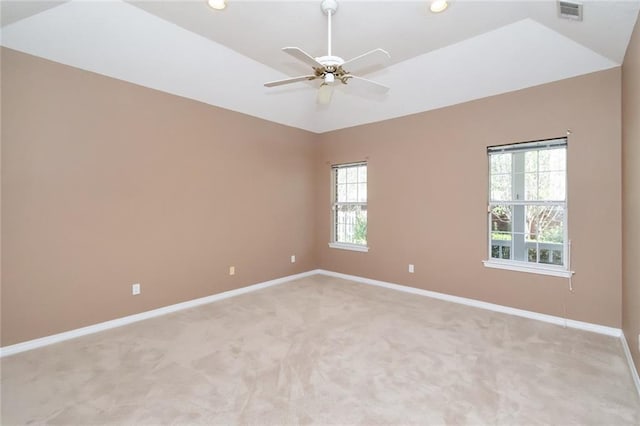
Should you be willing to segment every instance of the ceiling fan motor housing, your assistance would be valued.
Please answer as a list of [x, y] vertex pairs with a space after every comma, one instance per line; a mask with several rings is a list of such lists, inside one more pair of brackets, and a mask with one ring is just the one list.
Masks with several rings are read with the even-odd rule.
[[321, 8], [323, 12], [323, 13], [328, 15], [330, 12], [332, 15], [336, 12], [338, 5], [337, 0], [323, 0], [321, 3]]
[[322, 56], [320, 57], [316, 57], [315, 59], [320, 63], [326, 67], [327, 66], [338, 66], [342, 65], [345, 61], [341, 58], [336, 56]]

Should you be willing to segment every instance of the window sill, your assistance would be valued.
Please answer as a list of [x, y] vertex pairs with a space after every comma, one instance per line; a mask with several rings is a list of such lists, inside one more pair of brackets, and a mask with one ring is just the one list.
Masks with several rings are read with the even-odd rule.
[[524, 263], [502, 262], [491, 260], [482, 260], [485, 267], [523, 272], [567, 278], [569, 278], [576, 272], [559, 268], [535, 266], [528, 265]]
[[339, 243], [333, 242], [335, 243], [330, 243], [328, 244], [330, 248], [334, 248], [338, 249], [354, 251], [361, 252], [366, 252], [370, 251], [368, 246], [353, 244], [343, 243]]

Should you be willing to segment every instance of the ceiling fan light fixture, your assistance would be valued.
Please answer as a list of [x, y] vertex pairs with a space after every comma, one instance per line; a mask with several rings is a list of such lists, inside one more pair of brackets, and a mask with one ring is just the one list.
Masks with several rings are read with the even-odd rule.
[[322, 81], [317, 94], [317, 103], [326, 105], [330, 103], [334, 86], [339, 85], [346, 85], [350, 78], [357, 82], [357, 86], [366, 88], [377, 93], [386, 93], [389, 88], [376, 82], [359, 77], [344, 69], [343, 66], [348, 66], [348, 69], [357, 68], [364, 68], [382, 63], [390, 58], [389, 53], [380, 48], [372, 50], [349, 60], [345, 61], [340, 57], [332, 55], [331, 44], [332, 16], [337, 10], [337, 0], [321, 0], [321, 11], [327, 15], [327, 56], [315, 57], [297, 47], [286, 47], [281, 50], [311, 67], [313, 74], [287, 78], [264, 83], [264, 87], [273, 87], [306, 81], [310, 81], [318, 79]]
[[430, 4], [430, 8], [431, 12], [435, 13], [439, 13], [442, 12], [448, 8], [448, 1], [446, 0], [432, 0]]
[[326, 73], [324, 79], [324, 84], [330, 84], [334, 83], [335, 79], [335, 77], [333, 73]]
[[208, 0], [208, 5], [212, 8], [216, 10], [222, 10], [226, 8], [226, 0]]
[[333, 87], [327, 83], [323, 83], [318, 90], [317, 99], [317, 103], [321, 105], [328, 105], [331, 101], [332, 96], [333, 92]]

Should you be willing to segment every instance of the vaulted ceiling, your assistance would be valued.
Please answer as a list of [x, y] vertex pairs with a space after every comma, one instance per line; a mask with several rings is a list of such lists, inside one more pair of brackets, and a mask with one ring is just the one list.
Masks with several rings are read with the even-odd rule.
[[263, 82], [307, 74], [311, 69], [281, 51], [284, 46], [297, 46], [317, 57], [327, 54], [326, 16], [320, 11], [320, 1], [256, 1], [228, 0], [226, 10], [214, 11], [203, 1], [165, 1], [75, 0], [71, 1], [2, 1], [2, 45], [13, 49], [97, 73], [317, 133], [420, 112], [615, 67], [621, 65], [640, 6], [640, 1], [584, 1], [582, 22], [559, 18], [556, 1], [491, 1], [453, 0], [447, 11], [435, 15], [428, 10], [428, 1], [367, 1], [341, 0], [333, 20], [333, 54], [348, 59], [378, 47], [387, 50], [392, 55], [387, 67], [371, 67], [364, 76], [391, 87], [387, 95], [376, 95], [339, 85], [330, 105], [316, 104], [317, 81], [265, 89]]

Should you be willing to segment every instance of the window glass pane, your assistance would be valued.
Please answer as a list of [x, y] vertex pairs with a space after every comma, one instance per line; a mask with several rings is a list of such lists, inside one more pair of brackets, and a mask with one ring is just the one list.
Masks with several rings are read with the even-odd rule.
[[561, 206], [542, 206], [526, 206], [526, 231], [528, 240], [537, 241], [547, 243], [553, 243], [562, 244], [564, 241], [564, 208]]
[[347, 169], [346, 167], [347, 175], [347, 183], [356, 183], [358, 178], [358, 172], [356, 167], [348, 167]]
[[367, 211], [366, 207], [360, 207], [359, 211], [357, 215], [355, 227], [354, 232], [354, 243], [366, 245], [367, 243]]
[[346, 185], [347, 189], [347, 202], [356, 202], [357, 200], [357, 193], [358, 185], [354, 183], [350, 183]]
[[347, 200], [346, 185], [344, 184], [338, 184], [336, 190], [336, 198], [337, 202], [344, 202]]
[[[553, 265], [563, 265], [562, 258], [562, 247], [555, 247], [551, 247], [544, 249], [541, 248], [539, 251], [546, 250], [544, 257], [541, 254], [540, 259], [540, 263], [547, 263]], [[542, 243], [541, 246], [545, 246]]]
[[550, 206], [545, 208], [546, 212], [541, 218], [539, 224], [538, 238], [540, 242], [563, 244], [564, 242], [564, 229], [565, 225], [564, 208], [561, 206]]
[[548, 149], [539, 151], [539, 167], [538, 167], [540, 171], [564, 171], [566, 168], [566, 148], [559, 148], [557, 149]]
[[361, 183], [359, 184], [358, 185], [358, 197], [357, 201], [360, 202], [366, 202], [367, 200], [367, 184], [365, 183]]
[[346, 183], [346, 169], [344, 168], [338, 168], [337, 171], [337, 182], [340, 183]]
[[491, 232], [491, 250], [493, 258], [506, 259], [511, 259], [512, 234], [504, 232]]
[[491, 257], [499, 259], [511, 259], [511, 245], [510, 241], [499, 240], [492, 242], [491, 249]]
[[343, 206], [339, 206], [337, 209], [336, 219], [337, 223], [337, 231], [336, 240], [342, 242], [349, 242], [349, 229], [353, 220], [353, 216], [351, 211], [349, 211], [348, 207]]
[[507, 174], [511, 173], [511, 165], [512, 155], [509, 153], [505, 154], [494, 154], [490, 156], [490, 172], [493, 176], [493, 174]]
[[528, 172], [524, 174], [525, 184], [525, 200], [529, 201], [538, 199], [538, 174], [534, 172]]
[[337, 241], [345, 241], [346, 239], [346, 235], [345, 226], [342, 222], [342, 224], [338, 223], [337, 228], [336, 242]]
[[341, 205], [337, 207], [336, 217], [337, 225], [336, 241], [341, 242], [357, 244], [366, 244], [367, 224], [367, 212], [365, 206]]
[[562, 255], [563, 253], [562, 246], [557, 244], [538, 243], [537, 247], [538, 251], [538, 262], [542, 264], [548, 264], [561, 265], [563, 264]]
[[537, 172], [538, 168], [538, 152], [540, 151], [535, 150], [537, 151], [531, 151], [525, 152], [525, 171], [528, 172]]
[[543, 172], [538, 174], [538, 189], [539, 199], [544, 200], [551, 200], [551, 194], [552, 190], [550, 177], [548, 172]]
[[511, 206], [503, 205], [498, 205], [491, 208], [491, 227], [492, 233], [501, 233], [505, 232], [510, 233], [512, 230], [512, 210]]
[[541, 150], [537, 152], [538, 156], [538, 170], [541, 171], [548, 171], [550, 170], [550, 166], [551, 150]]
[[538, 261], [541, 263], [550, 263], [550, 250], [539, 246], [538, 251], [539, 249], [539, 257]]
[[550, 190], [549, 199], [554, 200], [565, 200], [566, 196], [566, 188], [565, 190], [566, 181], [565, 172], [549, 172]]
[[512, 239], [512, 234], [509, 232], [492, 232], [491, 237], [493, 242], [507, 241], [511, 241]]
[[566, 171], [566, 148], [550, 150], [550, 156], [549, 167], [550, 171]]
[[538, 200], [556, 200], [561, 201], [565, 199], [565, 172], [540, 172], [538, 176]]
[[358, 181], [362, 183], [365, 182], [367, 182], [367, 166], [361, 166], [359, 167], [358, 168]]
[[511, 200], [512, 196], [511, 183], [511, 175], [491, 175], [491, 192], [490, 196], [492, 201], [506, 201]]
[[491, 231], [490, 235], [492, 256], [496, 258], [507, 259], [513, 259], [513, 242], [515, 234], [513, 226], [514, 210], [514, 206], [510, 205], [496, 205], [491, 207], [490, 220]]

